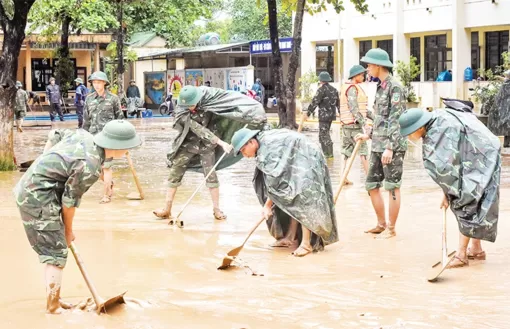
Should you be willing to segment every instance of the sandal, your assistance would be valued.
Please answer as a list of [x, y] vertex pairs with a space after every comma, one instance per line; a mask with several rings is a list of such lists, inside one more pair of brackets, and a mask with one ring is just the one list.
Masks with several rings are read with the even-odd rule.
[[467, 256], [466, 259], [462, 259], [457, 256], [454, 256], [454, 258], [447, 267], [448, 269], [459, 268], [467, 266], [469, 266], [469, 262]]
[[376, 227], [369, 230], [368, 231], [364, 231], [364, 233], [377, 234], [379, 234], [383, 232], [386, 228], [385, 226], [382, 226], [378, 224]]
[[112, 202], [111, 201], [111, 197], [106, 195], [104, 195], [102, 201], [101, 199], [100, 204], [104, 204]]
[[227, 217], [220, 209], [216, 208], [214, 209], [213, 210], [213, 214], [215, 219], [218, 220], [226, 220]]
[[[306, 246], [299, 246], [295, 251], [291, 253], [293, 256], [298, 257], [303, 257], [307, 255], [312, 252], [313, 252], [313, 249], [310, 247]], [[301, 249], [305, 251], [305, 253], [296, 253]]]
[[475, 260], [486, 260], [486, 255], [485, 251], [482, 251], [478, 253], [474, 254], [472, 253], [470, 249], [468, 249], [467, 256], [468, 259]]

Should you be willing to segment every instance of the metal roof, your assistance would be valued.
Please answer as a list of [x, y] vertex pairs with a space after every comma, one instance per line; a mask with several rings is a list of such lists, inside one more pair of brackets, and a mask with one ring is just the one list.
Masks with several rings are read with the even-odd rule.
[[167, 49], [169, 50], [155, 52], [144, 56], [139, 57], [139, 59], [143, 59], [160, 57], [180, 57], [185, 54], [200, 53], [206, 52], [225, 53], [239, 53], [243, 52], [249, 53], [249, 42], [239, 42], [237, 43], [225, 44], [191, 47], [185, 48]]

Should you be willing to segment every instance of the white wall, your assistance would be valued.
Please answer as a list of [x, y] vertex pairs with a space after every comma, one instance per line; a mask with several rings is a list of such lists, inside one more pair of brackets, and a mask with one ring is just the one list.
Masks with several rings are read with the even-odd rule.
[[510, 21], [509, 15], [510, 11], [510, 0], [496, 0], [497, 4], [492, 4], [490, 0], [465, 0], [465, 13], [466, 27], [476, 27], [500, 25], [508, 25]]
[[139, 61], [135, 62], [135, 77], [136, 83], [140, 90], [141, 98], [144, 99], [145, 88], [144, 87], [144, 72], [163, 71], [167, 71], [167, 64], [165, 58], [160, 60], [149, 60]]

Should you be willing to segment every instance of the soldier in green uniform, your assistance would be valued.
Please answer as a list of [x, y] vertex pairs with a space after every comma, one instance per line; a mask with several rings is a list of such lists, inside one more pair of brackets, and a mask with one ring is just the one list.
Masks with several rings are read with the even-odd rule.
[[[340, 120], [342, 127], [342, 153], [346, 160], [351, 156], [355, 146], [355, 137], [362, 132], [366, 122], [368, 97], [360, 84], [364, 82], [366, 70], [362, 65], [354, 65], [349, 72], [349, 82], [344, 83], [341, 88], [340, 97]], [[359, 151], [361, 162], [366, 175], [368, 172], [368, 162], [367, 158], [368, 152], [367, 142], [362, 142]], [[353, 184], [346, 177], [345, 185]]]
[[[403, 88], [397, 80], [388, 72], [393, 66], [386, 51], [379, 48], [368, 51], [361, 61], [368, 64], [368, 71], [371, 76], [379, 79], [375, 96], [374, 113], [369, 116], [374, 118], [373, 129], [367, 134], [359, 134], [356, 139], [368, 140], [372, 138], [371, 153], [369, 163], [369, 168], [366, 181], [366, 188], [370, 195], [372, 204], [376, 213], [378, 222], [376, 227], [364, 233], [381, 234], [379, 238], [389, 238], [396, 235], [395, 227], [400, 208], [400, 189], [402, 177], [404, 156], [407, 148], [407, 141], [400, 135], [399, 117], [405, 109], [405, 97]], [[384, 203], [380, 190], [381, 186], [389, 192], [389, 220], [387, 224]]]
[[[203, 108], [207, 106], [206, 102], [201, 102], [205, 93], [214, 92], [217, 90], [205, 87], [201, 88], [190, 86], [185, 86], [181, 91], [179, 95], [178, 102], [179, 107], [176, 114], [177, 117], [189, 113], [191, 119], [189, 122], [189, 130], [183, 138], [182, 142], [177, 148], [175, 155], [171, 161], [168, 183], [168, 190], [166, 198], [166, 203], [164, 208], [153, 212], [159, 219], [171, 218], [171, 210], [174, 197], [191, 160], [198, 155], [200, 159], [203, 169], [204, 175], [208, 174], [214, 166], [215, 162], [215, 150], [216, 146], [220, 146], [225, 152], [230, 153], [232, 149], [231, 145], [223, 141], [215, 135], [215, 131], [207, 128], [213, 117], [213, 113], [204, 111]], [[226, 216], [219, 207], [219, 182], [215, 171], [208, 178], [206, 184], [210, 191], [213, 203], [213, 214], [216, 220], [225, 220]]]
[[[486, 253], [482, 249], [481, 240], [494, 242], [496, 238], [499, 213], [499, 198], [501, 166], [501, 147], [499, 139], [472, 113], [468, 113], [448, 108], [430, 112], [419, 109], [411, 109], [403, 113], [400, 119], [401, 134], [415, 141], [423, 139], [423, 159], [425, 170], [440, 187], [445, 195], [439, 207], [446, 208], [450, 206], [457, 219], [460, 232], [459, 239], [459, 246], [454, 260], [449, 264], [450, 268], [469, 266], [469, 259], [486, 260]], [[471, 249], [467, 248], [471, 239]]]
[[328, 72], [321, 72], [319, 75], [319, 80], [321, 85], [318, 89], [311, 103], [308, 108], [308, 111], [303, 113], [304, 120], [314, 113], [316, 108], [319, 107], [319, 140], [324, 154], [326, 158], [333, 158], [333, 143], [330, 135], [330, 131], [332, 122], [336, 118], [336, 114], [339, 108], [340, 104], [338, 92], [333, 86], [328, 83], [333, 80], [332, 79]]
[[[98, 71], [92, 74], [89, 78], [89, 82], [92, 82], [95, 91], [87, 96], [84, 108], [84, 122], [83, 129], [94, 135], [102, 131], [103, 127], [109, 122], [113, 120], [122, 118], [122, 112], [119, 98], [105, 89], [109, 84], [109, 80], [104, 72]], [[109, 203], [113, 192], [112, 163], [111, 159], [107, 159], [104, 164], [104, 195], [100, 203]]]
[[16, 119], [17, 128], [18, 132], [23, 132], [22, 127], [24, 118], [26, 115], [29, 97], [26, 91], [22, 89], [22, 84], [19, 80], [16, 83], [17, 90], [14, 110]]
[[55, 145], [36, 159], [17, 184], [14, 190], [15, 198], [28, 239], [33, 249], [39, 256], [39, 261], [45, 265], [46, 290], [47, 296], [47, 313], [57, 313], [61, 312], [60, 296], [63, 268], [65, 267], [68, 254], [68, 246], [75, 238], [73, 227], [73, 221], [76, 208], [79, 207], [82, 196], [102, 176], [102, 166], [106, 158], [116, 158], [124, 156], [128, 149], [139, 146], [141, 142], [133, 125], [126, 121], [116, 120], [108, 123], [100, 133], [93, 135], [81, 129], [75, 130], [66, 129], [53, 131], [50, 137], [50, 143]]
[[276, 240], [272, 247], [298, 247], [292, 254], [297, 257], [302, 257], [314, 251], [323, 250], [325, 246], [338, 241], [338, 236], [331, 182], [326, 160], [319, 147], [302, 134], [286, 129], [279, 129], [264, 131], [242, 128], [234, 134], [232, 141], [236, 155], [240, 151], [243, 156], [256, 159], [256, 168], [253, 182], [259, 201], [262, 206], [262, 215], [266, 218], [269, 231]]

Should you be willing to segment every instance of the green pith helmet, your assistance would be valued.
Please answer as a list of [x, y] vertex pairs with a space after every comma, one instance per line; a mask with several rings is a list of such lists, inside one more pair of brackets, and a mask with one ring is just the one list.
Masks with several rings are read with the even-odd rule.
[[119, 150], [125, 150], [137, 147], [141, 144], [140, 138], [137, 134], [134, 126], [130, 122], [123, 120], [112, 120], [105, 125], [102, 131], [94, 136], [94, 143], [98, 146], [104, 149]]
[[16, 82], [16, 87], [19, 88], [21, 88], [23, 86], [21, 82], [19, 81]]
[[366, 70], [363, 66], [359, 65], [354, 65], [350, 70], [348, 79], [351, 79], [356, 76], [362, 73], [365, 73], [366, 71]]
[[392, 62], [390, 60], [388, 53], [384, 50], [379, 48], [375, 48], [370, 50], [362, 57], [360, 61], [364, 63], [377, 65], [382, 66], [388, 68], [392, 68], [393, 66]]
[[405, 137], [413, 133], [419, 129], [430, 121], [433, 115], [431, 112], [418, 108], [407, 109], [399, 118], [400, 129], [401, 135]]
[[91, 82], [95, 80], [104, 81], [106, 82], [106, 86], [110, 84], [110, 83], [107, 77], [106, 73], [105, 73], [101, 71], [96, 71], [89, 76], [88, 81], [89, 82]]
[[81, 84], [83, 84], [83, 79], [79, 78], [77, 78], [73, 81]]
[[246, 143], [260, 132], [260, 130], [254, 130], [246, 128], [242, 128], [236, 132], [235, 133], [232, 138], [232, 144], [234, 148], [234, 153], [236, 156], [239, 154], [240, 150]]
[[328, 82], [332, 81], [332, 79], [329, 73], [325, 71], [324, 71], [319, 74], [318, 78], [320, 82]]
[[202, 93], [200, 89], [196, 87], [192, 86], [186, 86], [181, 89], [181, 90], [179, 94], [178, 103], [179, 106], [184, 107], [196, 106], [202, 97]]

